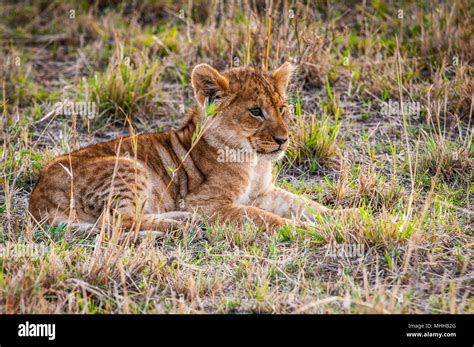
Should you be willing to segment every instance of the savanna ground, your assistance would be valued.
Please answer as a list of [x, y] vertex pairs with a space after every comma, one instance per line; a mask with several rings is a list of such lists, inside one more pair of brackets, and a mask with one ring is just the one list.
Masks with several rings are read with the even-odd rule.
[[[0, 2], [0, 70], [1, 75], [0, 126], [0, 248], [0, 313], [150, 313], [247, 312], [270, 313], [474, 313], [473, 284], [473, 160], [472, 125], [474, 38], [473, 25], [474, 3], [466, 0], [406, 2], [371, 1], [338, 3], [322, 1], [313, 2], [195, 1], [177, 3], [152, 0], [125, 2], [46, 1]], [[206, 62], [219, 69], [246, 64], [269, 70], [290, 59], [297, 67], [288, 98], [293, 112], [291, 146], [284, 160], [274, 167], [278, 185], [333, 207], [360, 207], [360, 218], [321, 217], [311, 231], [283, 229], [275, 235], [264, 234], [250, 225], [238, 229], [209, 224], [201, 233], [195, 224], [179, 234], [133, 244], [122, 240], [107, 230], [98, 237], [80, 237], [66, 225], [52, 227], [34, 222], [26, 211], [28, 199], [41, 169], [52, 157], [123, 134], [176, 128], [194, 102], [189, 74], [194, 64]], [[79, 112], [54, 112], [54, 104], [93, 102], [97, 113], [84, 115]]]

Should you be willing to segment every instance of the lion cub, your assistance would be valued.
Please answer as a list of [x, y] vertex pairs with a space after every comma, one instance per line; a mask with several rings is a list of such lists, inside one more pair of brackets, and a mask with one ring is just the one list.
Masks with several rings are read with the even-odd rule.
[[[36, 220], [52, 223], [73, 223], [79, 226], [92, 226], [113, 212], [119, 214], [122, 227], [145, 231], [166, 231], [179, 229], [194, 212], [202, 212], [212, 220], [235, 223], [240, 223], [248, 219], [260, 227], [272, 231], [303, 216], [311, 218], [310, 210], [322, 213], [329, 211], [323, 206], [276, 187], [272, 179], [272, 162], [282, 158], [289, 143], [288, 116], [285, 92], [292, 70], [290, 62], [269, 73], [247, 67], [230, 69], [222, 73], [205, 64], [197, 65], [192, 72], [192, 83], [197, 103], [178, 130], [145, 134], [98, 144], [58, 157], [45, 167], [31, 197], [29, 211]], [[205, 112], [212, 103], [213, 113]]]

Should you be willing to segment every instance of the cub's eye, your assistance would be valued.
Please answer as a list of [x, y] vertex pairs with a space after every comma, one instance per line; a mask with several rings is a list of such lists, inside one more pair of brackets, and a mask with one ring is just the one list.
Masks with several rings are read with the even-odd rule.
[[262, 112], [261, 108], [258, 107], [249, 109], [250, 114], [253, 116], [257, 118], [264, 118], [263, 112]]
[[284, 112], [284, 106], [281, 106], [280, 109], [280, 114], [283, 114]]

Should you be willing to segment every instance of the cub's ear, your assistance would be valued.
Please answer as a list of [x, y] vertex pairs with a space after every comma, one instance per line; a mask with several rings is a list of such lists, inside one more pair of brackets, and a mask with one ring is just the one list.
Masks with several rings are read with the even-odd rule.
[[274, 71], [271, 74], [275, 82], [275, 87], [276, 85], [277, 89], [281, 95], [285, 95], [286, 89], [290, 80], [295, 69], [294, 65], [289, 62], [286, 62]]
[[193, 69], [191, 77], [194, 90], [195, 96], [200, 105], [203, 106], [205, 102], [206, 98], [213, 99], [217, 93], [222, 92], [226, 92], [229, 88], [229, 81], [215, 69], [209, 65], [205, 64], [199, 64]]

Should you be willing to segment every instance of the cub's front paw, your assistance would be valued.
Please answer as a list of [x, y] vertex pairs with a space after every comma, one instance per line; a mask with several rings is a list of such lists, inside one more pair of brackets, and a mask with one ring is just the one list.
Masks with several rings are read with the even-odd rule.
[[277, 232], [283, 227], [288, 224], [289, 219], [279, 217], [275, 217], [270, 220], [266, 220], [265, 223], [265, 229], [267, 233], [269, 233], [273, 234]]

